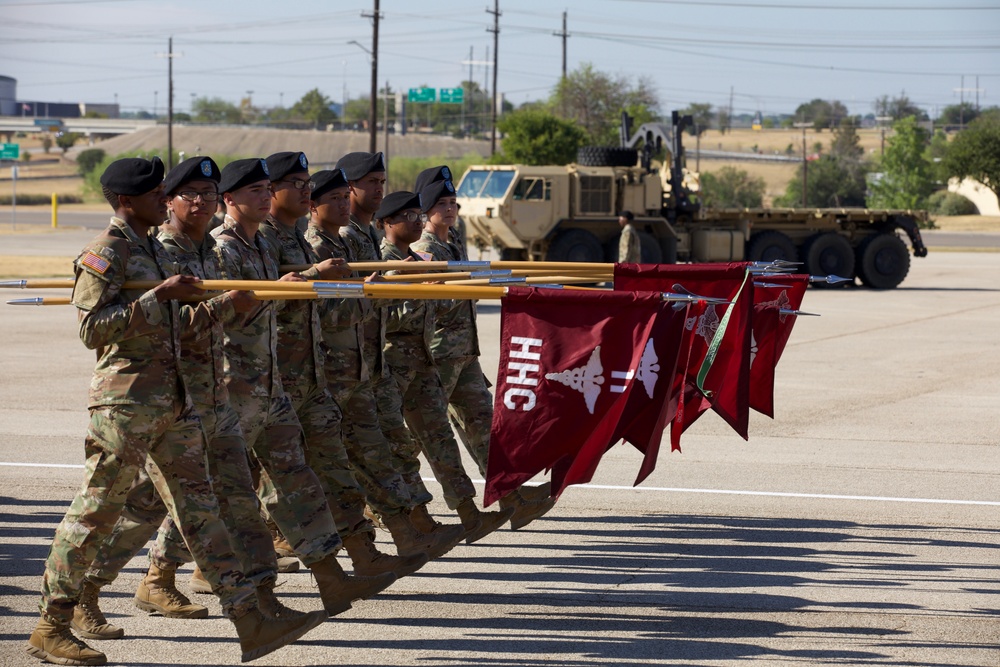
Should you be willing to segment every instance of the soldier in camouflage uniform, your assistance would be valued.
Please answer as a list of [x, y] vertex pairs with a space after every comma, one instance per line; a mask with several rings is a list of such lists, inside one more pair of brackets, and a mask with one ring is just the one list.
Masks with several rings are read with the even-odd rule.
[[[338, 613], [350, 607], [350, 600], [373, 595], [396, 580], [392, 572], [372, 577], [347, 577], [334, 556], [341, 543], [323, 484], [306, 460], [304, 433], [278, 367], [277, 302], [264, 302], [235, 324], [225, 328], [226, 381], [232, 405], [236, 410], [250, 450], [260, 469], [259, 497], [268, 513], [287, 538], [297, 557], [314, 572], [327, 612]], [[276, 280], [278, 276], [277, 251], [258, 229], [271, 210], [271, 186], [265, 159], [238, 160], [224, 167], [220, 187], [229, 212], [223, 226], [212, 232], [217, 244], [215, 250], [227, 279]], [[311, 460], [324, 456], [323, 448], [309, 452]], [[281, 280], [302, 280], [291, 273]]]
[[[246, 662], [288, 644], [324, 620], [321, 612], [286, 620], [268, 619], [259, 612], [253, 583], [245, 577], [232, 551], [206, 467], [204, 435], [179, 369], [181, 319], [192, 323], [216, 316], [207, 305], [181, 306], [176, 300], [201, 296], [193, 278], [174, 274], [172, 262], [148, 230], [161, 224], [166, 215], [162, 162], [131, 158], [112, 163], [101, 177], [105, 197], [116, 211], [109, 228], [86, 248], [76, 261], [73, 302], [79, 310], [81, 340], [99, 353], [90, 393], [91, 421], [85, 445], [87, 456], [85, 479], [57, 531], [46, 564], [38, 624], [29, 639], [28, 653], [44, 661], [73, 665], [105, 665], [106, 657], [72, 635], [70, 624], [86, 571], [121, 513], [126, 496], [141, 466], [148, 463], [148, 473], [218, 595], [225, 614], [234, 621]], [[123, 287], [128, 280], [163, 281], [149, 291]]]
[[[464, 530], [458, 525], [439, 527], [428, 534], [423, 533], [412, 523], [411, 512], [417, 505], [399, 471], [392, 466], [396, 459], [390, 443], [381, 431], [369, 367], [365, 359], [363, 321], [373, 307], [370, 299], [351, 299], [330, 302], [337, 306], [322, 321], [323, 340], [327, 349], [325, 374], [334, 397], [345, 410], [344, 438], [350, 460], [365, 493], [368, 503], [381, 517], [393, 536], [400, 555], [426, 554], [427, 558], [436, 558], [450, 550], [463, 536]], [[350, 221], [349, 187], [344, 172], [338, 169], [314, 173], [310, 224], [304, 236], [320, 259], [337, 258], [350, 262], [357, 261], [338, 231]]]
[[[278, 570], [269, 532], [261, 519], [238, 415], [232, 409], [224, 382], [223, 324], [232, 323], [239, 311], [248, 312], [256, 303], [247, 292], [231, 292], [204, 302], [213, 314], [207, 332], [199, 329], [194, 321], [182, 329], [180, 370], [208, 441], [208, 464], [223, 520], [233, 539], [232, 544], [246, 577], [255, 584], [262, 612], [270, 617], [289, 617], [297, 613], [284, 607], [272, 593]], [[141, 609], [176, 618], [206, 618], [209, 609], [192, 603], [175, 587], [176, 567], [191, 560], [187, 547], [148, 475], [140, 471], [110, 538], [104, 542], [86, 577], [83, 596], [75, 611], [73, 626], [84, 638], [118, 638], [123, 631], [107, 624], [98, 606], [98, 589], [111, 583], [154, 533], [162, 520], [163, 525], [150, 552], [150, 569], [137, 590], [135, 604]], [[214, 250], [215, 241], [206, 230], [218, 196], [219, 169], [211, 158], [201, 156], [187, 159], [169, 172], [164, 182], [171, 218], [160, 228], [158, 238], [181, 274], [203, 279], [220, 279], [221, 272]]]
[[[393, 556], [380, 553], [374, 543], [374, 526], [364, 515], [365, 497], [353, 471], [359, 469], [368, 489], [374, 487], [404, 504], [410, 502], [401, 478], [386, 476], [384, 466], [377, 477], [356, 448], [353, 467], [342, 437], [343, 413], [327, 385], [323, 325], [334, 317], [337, 301], [325, 300], [287, 301], [277, 314], [278, 344], [278, 364], [284, 386], [303, 425], [305, 436], [307, 461], [320, 478], [337, 523], [337, 528], [357, 573], [371, 576], [392, 571], [398, 578], [414, 572], [428, 561], [424, 553]], [[295, 223], [309, 212], [312, 190], [306, 155], [300, 152], [284, 152], [268, 156], [267, 163], [273, 191], [270, 213], [259, 229], [271, 247], [277, 251], [273, 258], [278, 265], [316, 265], [301, 276], [320, 279], [323, 270], [344, 262], [341, 258], [320, 260]]]
[[[480, 365], [475, 303], [470, 300], [441, 300], [436, 314], [435, 329], [430, 347], [448, 402], [449, 415], [467, 450], [476, 462], [481, 475], [486, 476], [490, 435], [493, 416], [493, 400]], [[411, 247], [432, 261], [462, 261], [468, 259], [466, 248], [453, 240], [452, 232], [457, 215], [456, 195], [448, 166], [440, 166], [423, 171], [417, 178], [423, 212], [428, 216], [422, 235]], [[529, 500], [517, 489], [500, 499], [500, 507], [516, 510], [510, 521], [513, 529], [521, 528], [550, 510], [556, 501], [547, 497], [548, 487], [540, 489], [527, 487], [524, 494], [536, 494], [536, 499]]]
[[[474, 503], [475, 489], [463, 466], [460, 451], [448, 420], [447, 411], [448, 402], [435, 366], [430, 346], [435, 330], [435, 310], [439, 307], [436, 301], [419, 299], [405, 301], [387, 308], [385, 356], [390, 370], [400, 389], [405, 420], [442, 486], [446, 503], [457, 511], [466, 530], [466, 542], [471, 544], [493, 531], [509, 520], [515, 510], [508, 508], [493, 512], [481, 512]], [[378, 225], [386, 232], [380, 248], [386, 260], [423, 260], [410, 249], [410, 244], [420, 238], [426, 217], [420, 212], [420, 196], [409, 192], [396, 192], [385, 198], [376, 215]]]

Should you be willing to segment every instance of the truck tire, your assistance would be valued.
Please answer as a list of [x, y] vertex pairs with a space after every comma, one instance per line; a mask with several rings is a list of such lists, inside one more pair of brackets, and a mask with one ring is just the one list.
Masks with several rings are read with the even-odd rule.
[[527, 259], [526, 252], [524, 249], [518, 248], [503, 248], [500, 252], [500, 261], [523, 261]]
[[[658, 264], [663, 262], [663, 253], [660, 244], [652, 234], [644, 231], [639, 231], [638, 235], [640, 242], [640, 263], [645, 264]], [[620, 234], [617, 234], [604, 244], [604, 262], [617, 263], [619, 246]]]
[[[855, 260], [854, 251], [846, 238], [833, 232], [818, 234], [810, 238], [805, 245], [803, 253], [806, 269], [810, 274], [823, 276], [832, 275], [848, 278], [853, 282], [855, 267]], [[835, 285], [830, 285], [826, 283], [818, 283], [817, 287], [842, 287], [847, 284], [842, 282]]]
[[879, 233], [864, 240], [857, 250], [857, 274], [863, 285], [877, 289], [891, 289], [896, 287], [906, 278], [910, 265], [910, 255], [905, 243], [894, 233]]
[[746, 258], [750, 261], [770, 261], [779, 259], [793, 262], [798, 261], [798, 255], [795, 246], [789, 237], [780, 231], [768, 230], [753, 235], [750, 239], [746, 251]]
[[638, 153], [636, 149], [607, 146], [585, 146], [578, 149], [577, 164], [583, 166], [596, 166], [629, 167], [635, 166], [638, 160]]
[[585, 229], [568, 229], [558, 233], [549, 246], [546, 256], [546, 261], [598, 262], [602, 262], [604, 257], [602, 245], [595, 235]]

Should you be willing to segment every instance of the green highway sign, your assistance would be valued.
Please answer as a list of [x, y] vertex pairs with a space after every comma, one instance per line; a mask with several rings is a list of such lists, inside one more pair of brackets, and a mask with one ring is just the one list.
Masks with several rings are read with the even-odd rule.
[[411, 103], [433, 103], [436, 99], [436, 92], [434, 88], [411, 88], [408, 92], [408, 101]]
[[19, 148], [19, 144], [13, 143], [0, 143], [0, 160], [18, 160], [20, 155]]
[[464, 104], [464, 89], [460, 87], [458, 88], [440, 88], [440, 102], [447, 104]]

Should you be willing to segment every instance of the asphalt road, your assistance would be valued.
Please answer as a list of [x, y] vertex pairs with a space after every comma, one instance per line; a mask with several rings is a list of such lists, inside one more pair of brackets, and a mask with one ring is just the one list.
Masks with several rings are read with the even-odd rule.
[[[641, 460], [629, 446], [614, 447], [605, 458], [592, 484], [569, 489], [550, 515], [519, 531], [501, 530], [473, 546], [463, 546], [255, 665], [447, 665], [509, 667], [616, 665], [926, 665], [964, 667], [1000, 664], [1000, 493], [1000, 265], [995, 254], [951, 252], [916, 261], [902, 288], [884, 292], [862, 289], [810, 290], [802, 307], [823, 317], [801, 319], [778, 368], [775, 421], [753, 414], [747, 443], [709, 413], [683, 436], [683, 453], [662, 453], [658, 468], [640, 488], [630, 488]], [[0, 307], [0, 665], [34, 664], [21, 650], [36, 618], [40, 577], [51, 536], [81, 478], [86, 392], [94, 358], [76, 338], [75, 315], [68, 307]], [[103, 596], [109, 621], [125, 627], [129, 640], [93, 643], [123, 665], [236, 665], [239, 654], [231, 626], [210, 599], [211, 619], [180, 621], [147, 616], [131, 606], [131, 596], [146, 565], [141, 555]], [[486, 375], [495, 376], [499, 317], [497, 304], [482, 303], [480, 325]], [[319, 608], [308, 574], [282, 575], [279, 593], [291, 607]], [[437, 500], [432, 508], [441, 520], [455, 520]]]

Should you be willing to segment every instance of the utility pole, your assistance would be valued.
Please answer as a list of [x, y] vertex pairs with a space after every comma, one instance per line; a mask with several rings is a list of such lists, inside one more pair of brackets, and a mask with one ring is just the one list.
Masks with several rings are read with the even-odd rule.
[[[156, 55], [167, 58], [168, 62], [168, 108], [167, 113], [168, 117], [167, 132], [168, 142], [167, 151], [168, 155], [167, 164], [167, 170], [172, 169], [173, 165], [172, 134], [173, 108], [173, 95], [174, 91], [172, 69], [172, 64], [175, 57], [183, 56], [183, 53], [175, 54], [172, 48], [172, 36], [168, 38], [168, 53]], [[155, 115], [155, 101], [154, 103], [154, 117]], [[156, 96], [154, 92], [154, 101]]]
[[499, 0], [494, 0], [494, 10], [487, 9], [486, 12], [494, 15], [494, 24], [493, 28], [487, 28], [487, 32], [492, 32], [494, 36], [493, 73], [493, 80], [491, 124], [491, 157], [496, 151], [496, 138], [497, 132], [496, 127], [497, 105], [498, 100], [497, 95], [498, 51], [499, 17], [501, 13], [499, 10]]
[[[468, 118], [470, 125], [473, 121], [474, 117], [478, 113], [476, 110], [472, 101], [473, 87], [473, 65], [481, 65], [485, 66], [486, 76], [484, 79], [484, 85], [483, 89], [484, 97], [488, 91], [486, 84], [488, 78], [489, 64], [490, 64], [489, 57], [488, 46], [485, 60], [472, 60], [473, 51], [473, 47], [470, 46], [470, 57], [468, 61], [463, 61], [460, 63], [469, 65], [469, 81]], [[463, 103], [463, 109], [466, 107]]]
[[380, 17], [379, 0], [374, 0], [374, 10], [372, 14], [362, 12], [361, 16], [365, 18], [371, 18], [373, 22], [373, 36], [371, 52], [371, 61], [372, 65], [369, 118], [369, 152], [376, 153], [377, 131], [377, 116], [378, 84], [377, 80], [378, 64], [378, 32]]
[[570, 35], [567, 31], [567, 13], [565, 10], [562, 14], [562, 32], [553, 32], [553, 36], [561, 37], [562, 41], [562, 80], [565, 81], [567, 74], [567, 40]]
[[806, 141], [806, 129], [814, 126], [814, 122], [801, 122], [792, 124], [795, 127], [801, 127], [803, 132], [802, 141], [803, 168], [802, 181], [802, 206], [806, 208], [807, 196], [807, 164]]
[[388, 79], [385, 86], [385, 94], [383, 120], [384, 128], [384, 160], [387, 167], [389, 159], [389, 136], [390, 132], [389, 127], [389, 101], [390, 97], [389, 92], [390, 88]]

